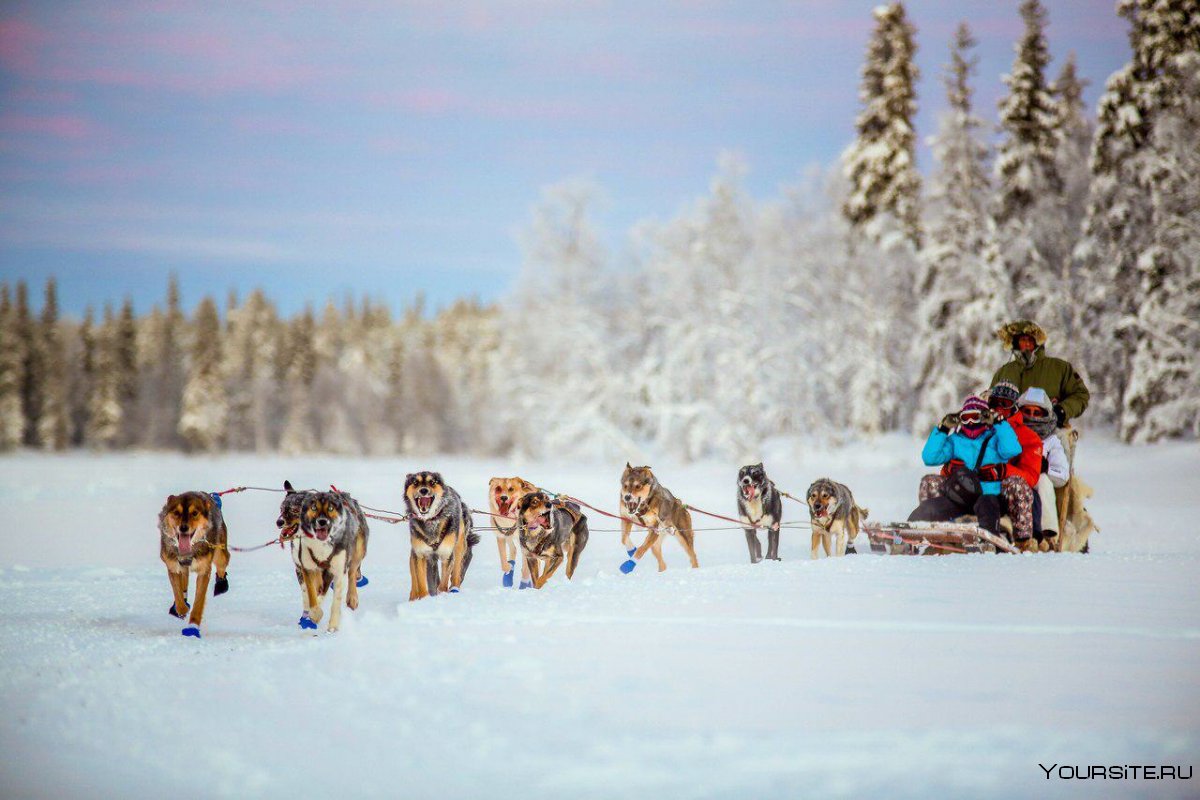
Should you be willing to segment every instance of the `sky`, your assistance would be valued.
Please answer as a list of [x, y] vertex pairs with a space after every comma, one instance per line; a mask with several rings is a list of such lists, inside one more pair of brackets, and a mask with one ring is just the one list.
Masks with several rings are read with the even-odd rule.
[[[604, 194], [597, 219], [613, 250], [638, 219], [671, 217], [705, 193], [722, 151], [736, 151], [748, 165], [750, 193], [765, 198], [834, 163], [852, 137], [861, 61], [872, 25], [873, 0], [806, 0], [790, 2], [453, 2], [70, 2], [0, 4], [0, 281], [29, 280], [37, 297], [48, 274], [58, 277], [60, 304], [69, 315], [130, 295], [140, 313], [163, 298], [168, 273], [178, 274], [188, 308], [202, 297], [263, 287], [286, 314], [348, 294], [374, 296], [399, 309], [422, 292], [434, 308], [461, 296], [501, 301], [521, 267], [520, 235], [544, 186], [568, 179], [592, 180]], [[940, 78], [954, 26], [966, 19], [978, 37], [977, 110], [991, 123], [1021, 28], [1017, 0], [912, 0], [905, 5], [918, 31], [919, 137], [932, 135], [944, 99]], [[1105, 79], [1128, 58], [1125, 22], [1114, 14], [1115, 0], [1048, 0], [1052, 78], [1071, 50], [1090, 85], [1084, 98], [1093, 109]], [[925, 143], [917, 155], [923, 172], [932, 167]]]

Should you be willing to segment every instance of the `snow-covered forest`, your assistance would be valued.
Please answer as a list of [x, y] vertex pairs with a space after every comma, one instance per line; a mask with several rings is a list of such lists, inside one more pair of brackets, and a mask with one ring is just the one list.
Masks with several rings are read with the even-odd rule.
[[[863, 66], [856, 131], [840, 162], [771, 198], [752, 197], [743, 186], [747, 165], [732, 153], [721, 157], [708, 193], [673, 218], [639, 223], [618, 253], [606, 248], [595, 221], [600, 187], [573, 180], [545, 189], [524, 232], [525, 269], [507, 299], [490, 307], [466, 300], [430, 314], [418, 298], [399, 315], [372, 299], [337, 300], [286, 319], [273, 307], [268, 286], [245, 297], [202, 298], [189, 317], [173, 280], [161, 305], [147, 311], [119, 302], [75, 320], [60, 317], [53, 281], [39, 304], [22, 281], [0, 289], [0, 448], [126, 448], [357, 453], [532, 453], [547, 449], [593, 455], [752, 456], [769, 436], [857, 434], [926, 427], [984, 384], [1008, 356], [993, 333], [1008, 318], [1034, 318], [1049, 332], [1048, 352], [1071, 360], [1093, 390], [1084, 425], [1111, 425], [1129, 443], [1200, 434], [1200, 20], [1193, 0], [1121, 0], [1117, 10], [1129, 24], [1130, 60], [1108, 79], [1095, 114], [1081, 100], [1086, 81], [1070, 58], [1051, 71], [1046, 12], [1039, 0], [1019, 5], [1024, 25], [999, 109], [978, 108], [972, 32], [965, 21], [948, 44], [945, 74], [923, 82], [914, 63], [919, 25], [898, 1], [878, 8]], [[936, 132], [914, 130], [919, 87], [924, 101], [943, 108]], [[923, 177], [914, 159], [919, 136], [929, 135], [936, 162]]]

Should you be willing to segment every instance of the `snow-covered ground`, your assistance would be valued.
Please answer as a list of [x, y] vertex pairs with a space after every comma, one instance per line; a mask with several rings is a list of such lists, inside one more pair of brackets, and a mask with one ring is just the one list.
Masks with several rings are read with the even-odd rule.
[[[300, 603], [289, 559], [277, 549], [233, 555], [230, 594], [210, 600], [203, 641], [179, 637], [180, 623], [165, 613], [171, 597], [157, 551], [156, 514], [168, 492], [249, 484], [338, 485], [370, 505], [397, 509], [403, 475], [416, 468], [437, 468], [479, 508], [490, 476], [514, 473], [611, 509], [620, 463], [523, 463], [455, 458], [387, 459], [24, 454], [0, 459], [0, 797], [615, 797], [866, 797], [1197, 796], [1200, 783], [1168, 780], [1048, 780], [1039, 765], [1196, 765], [1200, 758], [1200, 447], [1187, 443], [1132, 449], [1093, 436], [1080, 447], [1080, 463], [1098, 495], [1089, 505], [1101, 528], [1090, 555], [857, 557], [809, 562], [805, 532], [785, 532], [782, 562], [749, 565], [740, 531], [699, 533], [700, 571], [690, 571], [677, 544], [666, 544], [669, 571], [657, 575], [651, 557], [628, 578], [615, 569], [623, 557], [614, 533], [595, 533], [572, 584], [557, 576], [544, 592], [501, 590], [495, 545], [486, 532], [461, 594], [408, 604], [407, 537], [401, 528], [374, 522], [361, 606], [335, 635], [304, 636], [296, 626]], [[875, 518], [904, 518], [914, 501], [920, 443], [900, 436], [838, 449], [768, 450], [767, 471], [794, 494], [825, 473], [847, 483]], [[712, 463], [655, 466], [662, 481], [691, 504], [731, 514], [736, 464]], [[252, 545], [273, 537], [278, 495], [246, 492], [224, 502], [233, 544]], [[593, 514], [593, 528], [612, 527]]]

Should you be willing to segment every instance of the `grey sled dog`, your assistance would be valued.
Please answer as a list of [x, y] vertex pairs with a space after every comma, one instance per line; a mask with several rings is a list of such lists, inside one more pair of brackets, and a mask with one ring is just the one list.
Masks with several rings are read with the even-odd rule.
[[[292, 552], [294, 564], [302, 581], [304, 612], [300, 627], [315, 628], [323, 615], [322, 605], [326, 594], [332, 586], [334, 593], [327, 628], [330, 633], [338, 630], [343, 602], [352, 610], [358, 607], [357, 581], [361, 576], [361, 564], [366, 555], [369, 530], [359, 504], [346, 492], [304, 492], [301, 497], [299, 531]], [[305, 617], [312, 623], [304, 624]]]
[[[738, 474], [738, 490], [737, 505], [739, 517], [745, 525], [767, 527], [768, 545], [767, 560], [780, 560], [778, 553], [780, 530], [782, 519], [782, 497], [772, 481], [768, 479], [761, 463], [741, 467]], [[763, 558], [761, 546], [756, 527], [746, 527], [745, 532], [751, 563], [759, 563]]]
[[[860, 529], [861, 521], [868, 516], [868, 509], [857, 506], [848, 487], [827, 478], [820, 478], [809, 487], [807, 499], [812, 527], [812, 559], [818, 559], [818, 546], [822, 545], [827, 557], [831, 555], [844, 556], [847, 552], [855, 553], [852, 544]], [[836, 537], [836, 541], [831, 554], [831, 539]]]

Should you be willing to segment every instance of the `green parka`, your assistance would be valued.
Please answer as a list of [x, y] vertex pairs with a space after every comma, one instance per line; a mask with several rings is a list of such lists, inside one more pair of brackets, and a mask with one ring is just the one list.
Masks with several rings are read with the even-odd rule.
[[1090, 394], [1083, 380], [1067, 360], [1046, 356], [1043, 345], [1039, 344], [1034, 351], [1035, 358], [1031, 366], [1026, 366], [1017, 354], [997, 371], [992, 379], [993, 386], [1000, 381], [1007, 380], [1015, 384], [1022, 394], [1031, 387], [1042, 388], [1051, 397], [1051, 402], [1062, 407], [1068, 421], [1081, 415], [1088, 405]]

